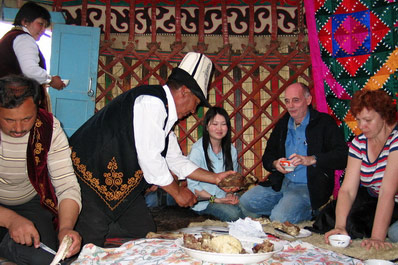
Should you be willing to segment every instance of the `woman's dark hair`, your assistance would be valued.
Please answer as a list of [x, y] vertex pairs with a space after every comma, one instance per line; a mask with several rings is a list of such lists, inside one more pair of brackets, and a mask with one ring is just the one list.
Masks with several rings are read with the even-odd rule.
[[397, 120], [397, 108], [393, 101], [392, 97], [387, 94], [384, 90], [360, 90], [355, 93], [351, 102], [351, 112], [355, 118], [364, 108], [369, 110], [373, 110], [379, 114], [383, 120], [385, 120], [388, 125], [393, 125]]
[[213, 165], [209, 157], [208, 152], [208, 148], [210, 144], [210, 136], [207, 127], [209, 123], [217, 114], [221, 115], [225, 118], [227, 125], [228, 129], [227, 133], [223, 138], [221, 144], [223, 154], [224, 168], [226, 170], [233, 170], [233, 165], [231, 153], [231, 124], [229, 116], [227, 112], [223, 108], [219, 107], [211, 107], [207, 112], [204, 119], [203, 134], [202, 141], [207, 167], [209, 171], [214, 172]]
[[51, 16], [48, 10], [45, 8], [33, 2], [29, 1], [24, 4], [19, 10], [16, 15], [13, 25], [16, 26], [22, 26], [23, 21], [30, 23], [34, 21], [35, 19], [40, 18], [41, 18], [47, 21], [47, 28], [51, 23]]
[[33, 79], [28, 78], [23, 76], [15, 75], [11, 75], [0, 78], [0, 107], [10, 109], [15, 108], [21, 105], [27, 98], [32, 97], [34, 102], [36, 106], [39, 106], [40, 101], [41, 97], [41, 89], [39, 83]]

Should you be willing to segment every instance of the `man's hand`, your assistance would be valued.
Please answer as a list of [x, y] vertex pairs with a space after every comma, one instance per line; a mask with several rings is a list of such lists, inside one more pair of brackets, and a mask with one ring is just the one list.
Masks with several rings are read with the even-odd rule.
[[280, 158], [276, 160], [274, 160], [273, 165], [275, 169], [283, 174], [285, 174], [289, 173], [289, 172], [285, 170], [282, 166], [280, 162], [285, 160], [289, 160], [287, 158], [283, 157], [281, 158]]
[[145, 195], [149, 194], [148, 193], [156, 191], [158, 188], [158, 186], [156, 185], [151, 185], [150, 187], [145, 190]]
[[293, 165], [297, 166], [298, 165], [310, 166], [315, 164], [316, 162], [316, 160], [314, 156], [304, 156], [293, 153], [289, 158], [290, 161], [292, 161]]
[[26, 218], [20, 215], [16, 214], [15, 215], [8, 226], [6, 227], [8, 230], [11, 238], [17, 243], [24, 245], [31, 246], [33, 242], [35, 247], [39, 247], [40, 243], [40, 237], [38, 232], [36, 228], [32, 222]]
[[182, 207], [190, 207], [194, 205], [197, 201], [196, 197], [187, 187], [179, 186], [175, 180], [173, 180], [173, 182], [168, 185], [164, 186], [162, 186], [162, 190], [163, 189], [173, 197], [178, 205]]
[[63, 229], [59, 231], [58, 236], [59, 242], [62, 242], [62, 239], [67, 235], [69, 235], [72, 239], [72, 243], [66, 256], [68, 258], [76, 254], [80, 251], [81, 247], [81, 243], [82, 239], [79, 233], [73, 230], [67, 229]]
[[228, 176], [237, 173], [234, 171], [231, 170], [223, 172], [214, 174], [216, 175], [216, 179], [215, 184], [217, 184], [223, 179]]
[[[230, 170], [228, 171], [227, 171], [219, 173], [216, 174], [216, 180], [215, 184], [220, 184], [218, 183], [226, 177], [233, 174], [237, 173], [237, 172]], [[223, 187], [219, 187], [223, 190], [228, 193], [233, 193], [239, 190], [242, 187], [235, 187], [231, 188], [230, 186], [229, 188]]]
[[179, 190], [178, 194], [175, 197], [173, 196], [179, 206], [184, 207], [192, 207], [197, 202], [197, 198], [188, 188], [184, 187], [180, 187]]

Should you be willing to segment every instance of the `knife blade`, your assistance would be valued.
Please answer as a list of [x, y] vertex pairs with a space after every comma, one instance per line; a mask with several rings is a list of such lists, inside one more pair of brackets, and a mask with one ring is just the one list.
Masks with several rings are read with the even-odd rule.
[[51, 254], [56, 255], [56, 252], [52, 249], [43, 243], [41, 241], [39, 247], [46, 251], [47, 252]]

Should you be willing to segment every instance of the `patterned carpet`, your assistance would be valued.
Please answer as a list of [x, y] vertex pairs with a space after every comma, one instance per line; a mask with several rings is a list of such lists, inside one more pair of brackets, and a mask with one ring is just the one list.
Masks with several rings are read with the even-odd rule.
[[[158, 232], [167, 231], [171, 231], [186, 227], [192, 222], [202, 222], [212, 217], [208, 216], [200, 216], [188, 208], [183, 208], [176, 206], [169, 206], [165, 207], [161, 207], [151, 208], [151, 212], [156, 223]], [[132, 239], [128, 238], [112, 238], [107, 240], [105, 244], [106, 247], [117, 247], [126, 242]], [[6, 260], [0, 257], [0, 265], [17, 265], [14, 263]], [[65, 263], [68, 264], [72, 263], [74, 259], [73, 259]]]

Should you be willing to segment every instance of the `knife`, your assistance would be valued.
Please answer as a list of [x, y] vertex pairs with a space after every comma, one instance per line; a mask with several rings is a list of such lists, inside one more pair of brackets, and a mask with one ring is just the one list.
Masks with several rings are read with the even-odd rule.
[[41, 248], [47, 252], [51, 254], [56, 255], [56, 252], [52, 249], [46, 245], [44, 243], [40, 242], [39, 248]]

